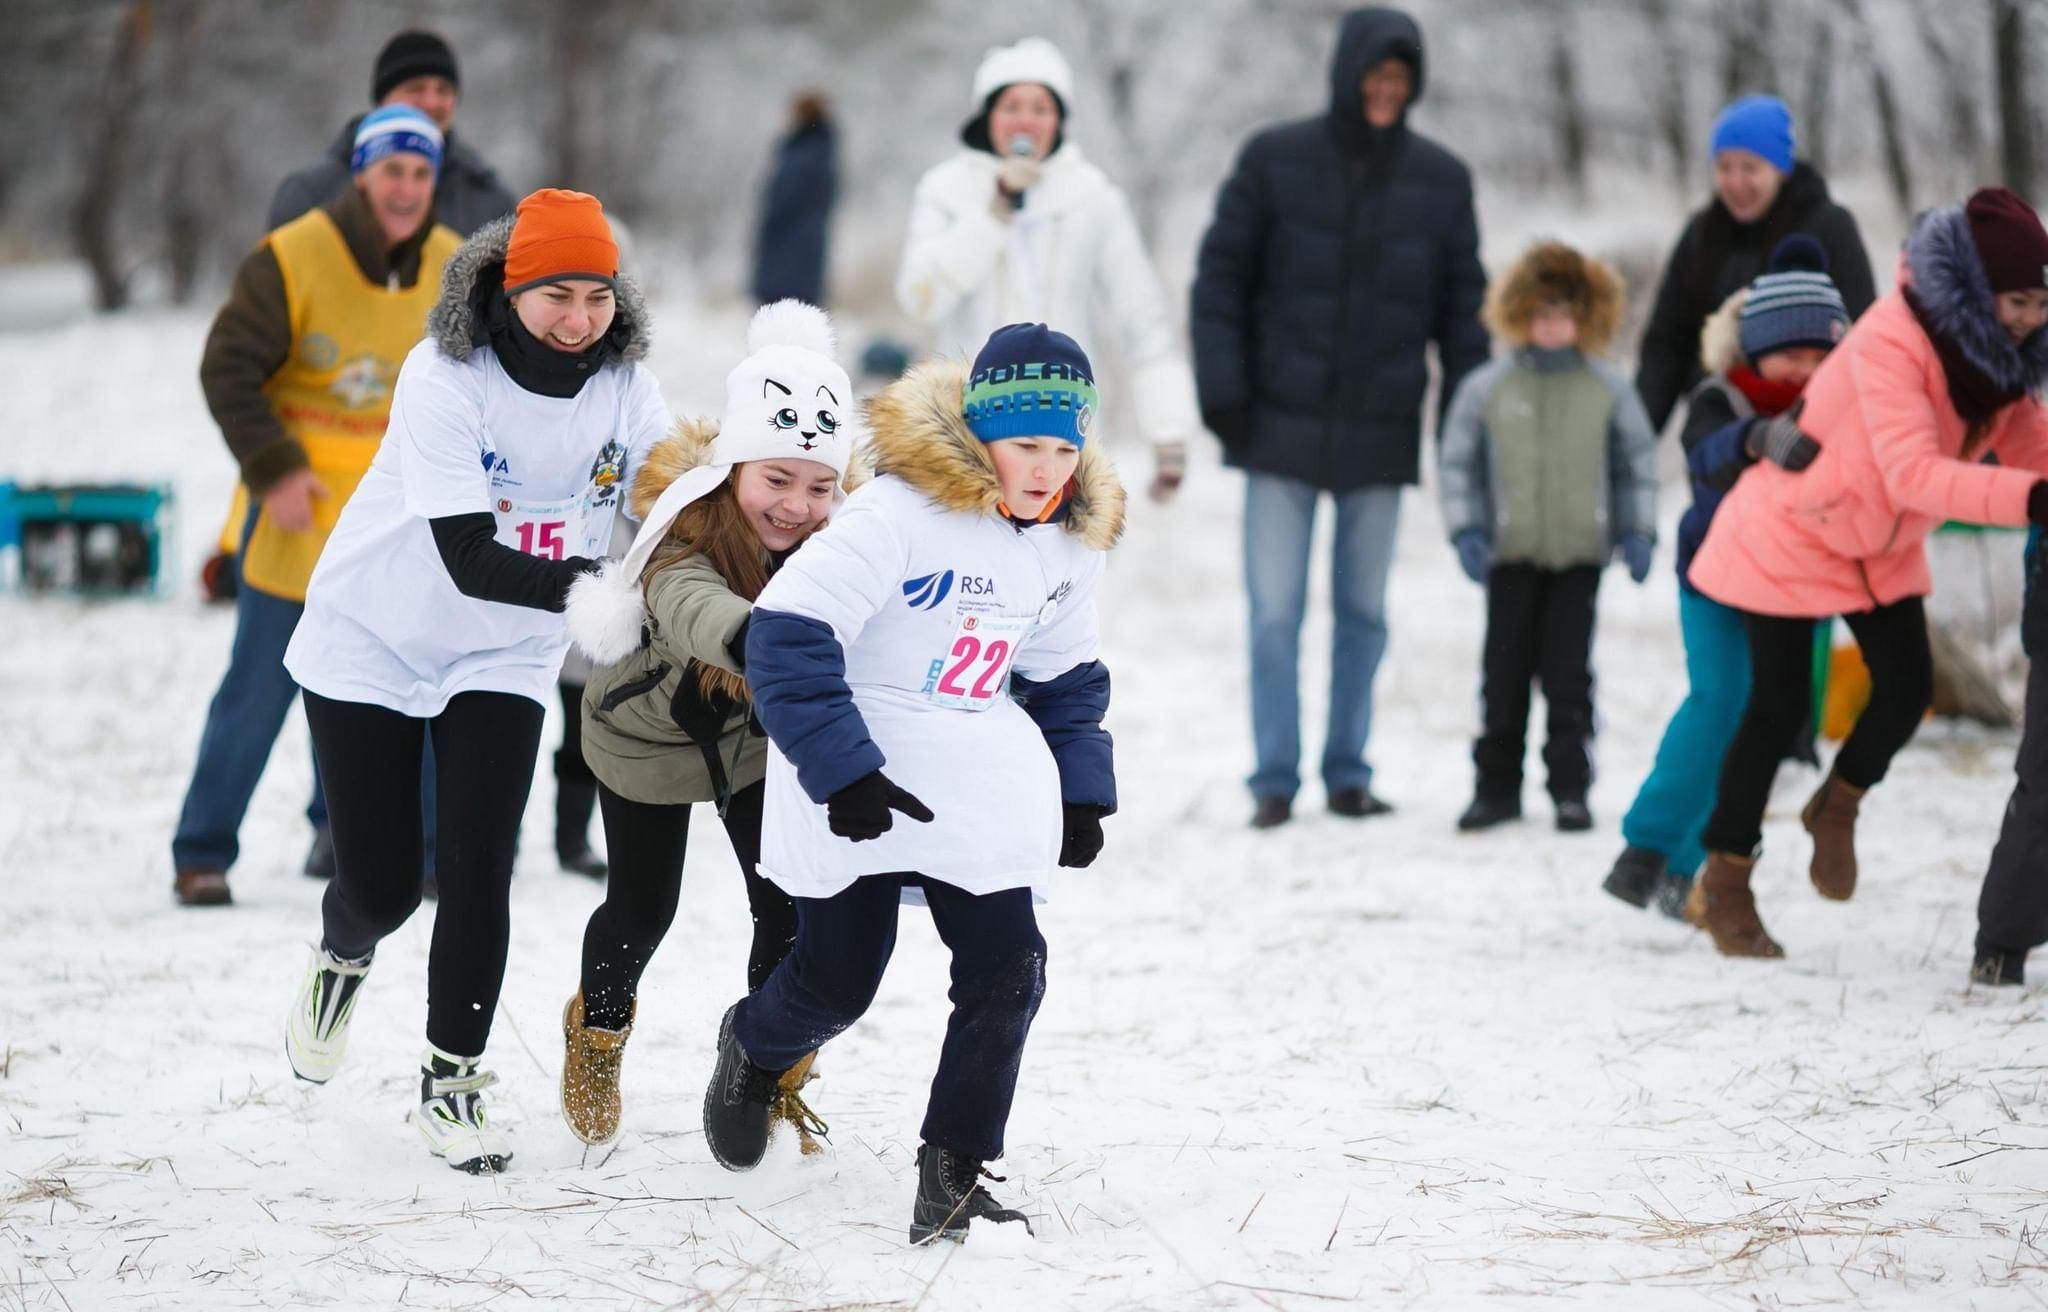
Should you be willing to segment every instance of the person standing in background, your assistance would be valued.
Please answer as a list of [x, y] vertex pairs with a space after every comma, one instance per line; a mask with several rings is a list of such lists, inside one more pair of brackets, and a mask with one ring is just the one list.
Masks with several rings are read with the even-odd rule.
[[1478, 313], [1485, 290], [1470, 172], [1458, 158], [1407, 126], [1408, 111], [1425, 87], [1422, 33], [1412, 17], [1391, 8], [1354, 9], [1342, 19], [1325, 112], [1261, 132], [1246, 145], [1217, 202], [1214, 220], [1202, 242], [1191, 300], [1193, 349], [1203, 420], [1224, 446], [1226, 464], [1247, 471], [1244, 534], [1256, 768], [1249, 779], [1257, 829], [1286, 823], [1300, 782], [1299, 635], [1306, 608], [1313, 521], [1324, 493], [1335, 501], [1332, 670], [1322, 775], [1331, 812], [1369, 818], [1393, 809], [1372, 792], [1373, 769], [1364, 757], [1372, 723], [1374, 678], [1389, 638], [1384, 606], [1403, 486], [1418, 481], [1429, 345], [1436, 344], [1441, 368], [1440, 411], [1490, 350]]
[[777, 145], [773, 169], [763, 195], [755, 245], [753, 295], [761, 306], [787, 299], [823, 306], [829, 229], [837, 188], [837, 136], [824, 96], [813, 90], [798, 95], [791, 108], [792, 127]]
[[[238, 829], [297, 688], [281, 661], [303, 608], [309, 576], [347, 500], [367, 469], [383, 435], [400, 362], [418, 339], [458, 236], [432, 221], [432, 198], [442, 139], [436, 125], [419, 111], [403, 106], [377, 110], [363, 119], [353, 151], [354, 186], [269, 234], [238, 270], [230, 299], [214, 320], [199, 371], [207, 402], [254, 498], [240, 528], [241, 582], [230, 665], [210, 706], [197, 761], [172, 844], [175, 896], [183, 906], [228, 904], [227, 872], [239, 855]], [[324, 832], [325, 804], [317, 792], [307, 819]]]
[[1876, 299], [1871, 266], [1853, 216], [1831, 198], [1825, 181], [1811, 164], [1796, 160], [1796, 133], [1789, 108], [1775, 96], [1757, 95], [1740, 98], [1724, 108], [1713, 124], [1710, 145], [1714, 174], [1714, 199], [1691, 217], [1667, 262], [1639, 348], [1636, 385], [1652, 425], [1661, 432], [1680, 399], [1705, 377], [1699, 359], [1701, 329], [1729, 297], [1766, 271], [1769, 255], [1791, 232], [1812, 235], [1825, 251], [1826, 265], [1853, 322]]
[[1111, 345], [1129, 372], [1130, 420], [1154, 450], [1153, 500], [1170, 500], [1185, 476], [1186, 443], [1200, 428], [1191, 374], [1158, 280], [1124, 193], [1066, 137], [1075, 79], [1060, 49], [1040, 37], [989, 50], [972, 79], [972, 115], [959, 132], [966, 148], [930, 169], [918, 182], [895, 290], [900, 308], [931, 331], [936, 352], [969, 359], [997, 327], [1016, 322], [1049, 322], [1076, 338], [1092, 359]]

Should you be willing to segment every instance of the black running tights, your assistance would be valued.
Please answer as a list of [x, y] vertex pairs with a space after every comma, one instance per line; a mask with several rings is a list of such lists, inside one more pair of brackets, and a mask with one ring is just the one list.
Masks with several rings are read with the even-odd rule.
[[[631, 1021], [640, 978], [671, 925], [677, 910], [692, 806], [648, 804], [625, 799], [600, 785], [599, 792], [610, 869], [603, 904], [591, 915], [584, 938], [581, 976], [587, 1026], [619, 1030]], [[748, 991], [756, 990], [792, 948], [796, 931], [795, 907], [788, 895], [758, 873], [764, 786], [758, 782], [733, 794], [723, 822], [745, 880], [753, 927], [748, 966]]]
[[338, 868], [323, 900], [323, 943], [338, 956], [360, 959], [407, 920], [419, 903], [423, 837], [419, 804], [423, 742], [432, 735], [437, 786], [439, 902], [428, 963], [427, 1041], [450, 1055], [473, 1057], [484, 1052], [503, 979], [509, 938], [509, 889], [518, 833], [535, 765], [543, 719], [542, 705], [527, 697], [493, 692], [460, 693], [432, 720], [409, 717], [379, 706], [331, 700], [306, 690], [306, 711], [330, 812]]

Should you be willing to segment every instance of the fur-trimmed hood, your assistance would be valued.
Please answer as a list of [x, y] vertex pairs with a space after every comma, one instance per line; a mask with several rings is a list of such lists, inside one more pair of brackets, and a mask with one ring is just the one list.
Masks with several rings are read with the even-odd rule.
[[1736, 365], [1745, 361], [1740, 342], [1740, 316], [1748, 290], [1746, 286], [1737, 289], [1704, 321], [1700, 336], [1700, 365], [1708, 377], [1724, 376]]
[[1929, 211], [1909, 237], [1901, 257], [1900, 277], [1934, 329], [2002, 391], [2040, 392], [2048, 382], [2048, 331], [2037, 331], [2022, 343], [2015, 343], [1997, 320], [1995, 299], [1978, 256], [1963, 208], [1955, 206]]
[[[457, 360], [466, 359], [476, 346], [487, 344], [488, 303], [503, 287], [502, 271], [515, 218], [509, 215], [482, 226], [464, 242], [443, 266], [441, 295], [427, 317], [427, 331], [445, 355]], [[633, 363], [645, 358], [651, 342], [651, 326], [644, 299], [633, 280], [621, 273], [615, 280], [617, 309], [611, 329], [593, 349], [603, 353], [613, 362]]]
[[[985, 515], [997, 514], [1002, 492], [988, 447], [971, 433], [962, 411], [968, 366], [959, 360], [937, 359], [918, 364], [885, 391], [868, 399], [865, 408], [871, 436], [869, 449], [875, 474], [897, 476], [945, 509]], [[1095, 445], [1085, 445], [1058, 521], [1092, 550], [1109, 551], [1119, 539], [1125, 523], [1125, 491], [1107, 457]]]
[[1587, 356], [1602, 356], [1619, 331], [1625, 300], [1624, 280], [1609, 265], [1558, 242], [1548, 241], [1534, 245], [1489, 287], [1482, 314], [1488, 328], [1518, 351], [1529, 344], [1529, 328], [1537, 310], [1547, 302], [1561, 302], [1570, 306], [1579, 327], [1578, 349]]

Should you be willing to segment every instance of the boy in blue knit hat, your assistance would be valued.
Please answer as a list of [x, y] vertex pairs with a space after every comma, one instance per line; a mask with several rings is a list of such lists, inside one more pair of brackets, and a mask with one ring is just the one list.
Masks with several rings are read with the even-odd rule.
[[945, 360], [923, 363], [867, 404], [875, 478], [857, 492], [760, 593], [747, 631], [746, 672], [770, 744], [760, 871], [797, 900], [797, 944], [764, 985], [725, 1013], [703, 1116], [713, 1156], [730, 1170], [751, 1170], [767, 1149], [771, 1104], [781, 1072], [858, 1020], [874, 997], [895, 942], [899, 900], [922, 899], [952, 956], [952, 1012], [921, 1134], [910, 1239], [965, 1238], [970, 1221], [1026, 1223], [979, 1186], [983, 1163], [1000, 1157], [1026, 1036], [1044, 990], [1045, 947], [1032, 908], [1058, 867], [1087, 867], [1103, 847], [1101, 820], [1117, 807], [1110, 738], [1102, 728], [1110, 677], [1097, 656], [1096, 584], [1123, 523], [1124, 490], [1089, 435], [1098, 404], [1091, 366], [1073, 339], [1040, 325], [1011, 325], [993, 334], [970, 368]]

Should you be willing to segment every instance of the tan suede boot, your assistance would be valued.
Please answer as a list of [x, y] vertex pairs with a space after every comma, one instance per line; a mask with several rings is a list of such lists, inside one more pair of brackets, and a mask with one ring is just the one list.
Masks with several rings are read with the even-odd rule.
[[829, 1127], [807, 1106], [799, 1091], [818, 1077], [812, 1071], [818, 1054], [816, 1050], [801, 1057], [798, 1062], [782, 1075], [770, 1110], [772, 1132], [775, 1123], [779, 1122], [791, 1125], [798, 1136], [801, 1154], [808, 1156], [822, 1152], [824, 1145], [819, 1140], [829, 1137]]
[[1758, 915], [1749, 882], [1757, 858], [1710, 851], [1706, 865], [1695, 880], [1685, 906], [1686, 920], [1709, 933], [1718, 951], [1727, 956], [1782, 959], [1784, 951], [1766, 932]]
[[1801, 812], [1802, 823], [1815, 842], [1809, 874], [1814, 887], [1827, 899], [1846, 901], [1853, 895], [1859, 874], [1854, 842], [1854, 831], [1865, 790], [1852, 787], [1831, 772]]
[[578, 1140], [591, 1145], [605, 1145], [617, 1136], [621, 1117], [620, 1071], [624, 1048], [631, 1033], [631, 1022], [622, 1030], [609, 1030], [584, 1026], [584, 999], [580, 990], [566, 1005], [563, 1021], [565, 1047], [560, 1086], [561, 1106], [565, 1121]]

